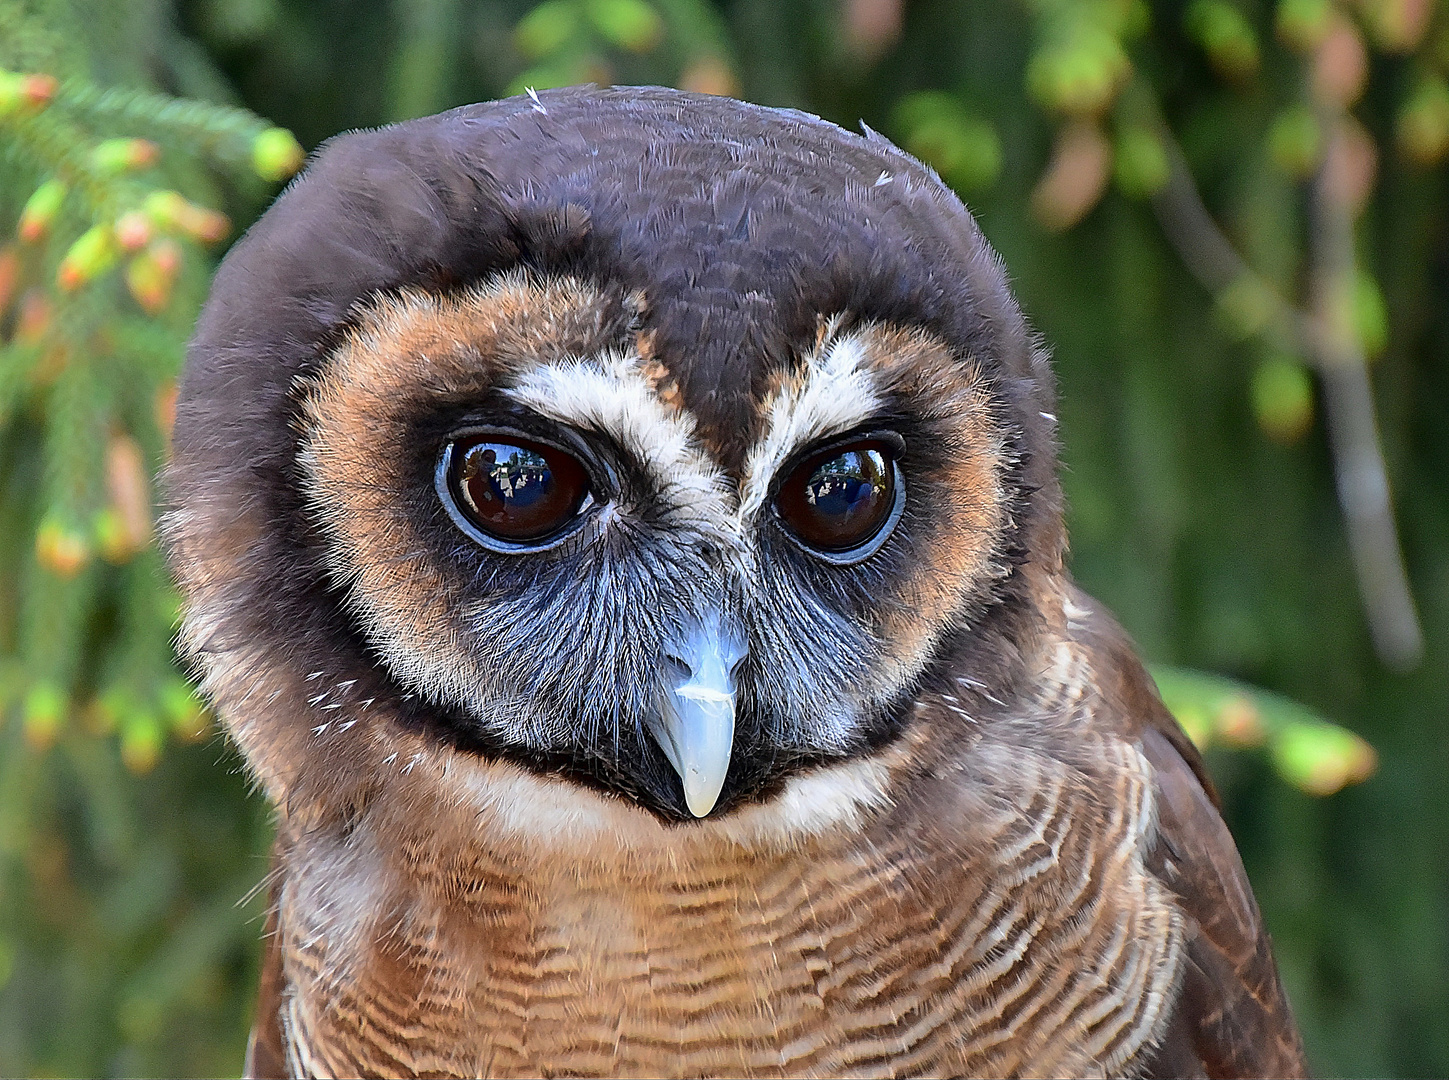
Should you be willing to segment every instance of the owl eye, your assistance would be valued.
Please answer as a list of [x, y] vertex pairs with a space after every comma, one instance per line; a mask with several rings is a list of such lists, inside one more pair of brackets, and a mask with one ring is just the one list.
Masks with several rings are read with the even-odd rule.
[[442, 466], [452, 506], [473, 528], [475, 538], [502, 542], [504, 550], [538, 550], [565, 532], [591, 498], [588, 474], [580, 461], [561, 449], [513, 436], [481, 435], [455, 441], [446, 450]]
[[897, 462], [898, 448], [883, 440], [869, 440], [833, 447], [804, 461], [789, 474], [776, 495], [775, 506], [779, 517], [795, 540], [827, 561], [843, 564], [860, 562], [880, 549], [904, 507], [904, 488]]

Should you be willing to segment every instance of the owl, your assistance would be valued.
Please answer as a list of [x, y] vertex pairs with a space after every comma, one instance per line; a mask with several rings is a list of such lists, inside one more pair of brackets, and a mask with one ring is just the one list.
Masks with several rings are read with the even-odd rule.
[[247, 1070], [253, 1076], [1301, 1076], [1305, 1062], [1253, 897], [1205, 771], [1119, 628], [1068, 576], [1049, 364], [976, 222], [933, 172], [872, 132], [857, 136], [812, 116], [663, 89], [570, 89], [517, 97], [333, 140], [225, 259], [197, 327], [177, 402], [166, 536], [185, 605], [182, 646], [277, 817], [262, 984]]

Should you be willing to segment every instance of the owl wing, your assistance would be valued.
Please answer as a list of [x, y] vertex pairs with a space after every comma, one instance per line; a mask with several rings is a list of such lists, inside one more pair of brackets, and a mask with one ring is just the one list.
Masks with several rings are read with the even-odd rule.
[[1124, 633], [1103, 615], [1095, 615], [1090, 634], [1096, 655], [1104, 660], [1100, 688], [1124, 736], [1135, 737], [1155, 772], [1159, 839], [1147, 862], [1148, 867], [1175, 895], [1188, 922], [1185, 969], [1175, 1012], [1147, 1075], [1226, 1077], [1301, 1077], [1307, 1075], [1302, 1046], [1240, 856], [1219, 811], [1218, 799], [1199, 753], [1166, 708], [1150, 676], [1135, 655]]
[[278, 931], [277, 902], [280, 885], [277, 861], [274, 857], [273, 864], [271, 894], [264, 934], [264, 950], [256, 1012], [246, 1051], [243, 1075], [248, 1080], [285, 1080], [289, 1077], [283, 1040], [280, 1011], [282, 1006], [284, 983], [281, 937]]

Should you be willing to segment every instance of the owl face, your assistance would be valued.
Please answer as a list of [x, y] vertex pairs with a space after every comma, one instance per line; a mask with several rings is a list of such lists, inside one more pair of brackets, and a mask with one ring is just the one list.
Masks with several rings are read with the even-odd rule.
[[[1050, 417], [1040, 360], [973, 221], [932, 175], [895, 149], [802, 117], [668, 92], [572, 91], [412, 126], [415, 145], [329, 151], [229, 259], [201, 328], [179, 411], [172, 539], [193, 606], [189, 640], [247, 636], [251, 660], [296, 680], [354, 672], [399, 714], [453, 749], [561, 774], [634, 802], [666, 820], [688, 821], [768, 798], [794, 773], [876, 748], [899, 734], [920, 688], [976, 651], [1000, 666], [1001, 644], [1028, 623], [1031, 575], [1022, 568], [1042, 499], [1054, 507], [1050, 458], [1025, 449]], [[248, 680], [233, 670], [224, 681], [239, 696]], [[712, 125], [730, 133], [727, 143], [702, 137]]]
[[757, 401], [754, 441], [736, 470], [709, 452], [712, 433], [683, 402], [674, 371], [688, 366], [689, 356], [661, 356], [649, 348], [647, 299], [598, 285], [516, 272], [445, 296], [411, 292], [374, 300], [305, 391], [301, 453], [309, 505], [325, 533], [329, 575], [370, 645], [404, 691], [422, 698], [459, 745], [559, 763], [665, 813], [703, 815], [741, 800], [798, 766], [848, 754], [890, 735], [899, 699], [916, 685], [944, 636], [961, 624], [1002, 572], [1004, 426], [981, 371], [925, 332], [827, 318]]

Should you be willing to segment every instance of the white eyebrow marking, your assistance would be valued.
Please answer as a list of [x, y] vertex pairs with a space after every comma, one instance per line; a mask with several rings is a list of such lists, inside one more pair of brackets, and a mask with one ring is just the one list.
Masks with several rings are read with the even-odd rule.
[[827, 340], [823, 347], [806, 357], [803, 375], [782, 389], [769, 404], [766, 435], [751, 451], [745, 466], [744, 492], [739, 516], [748, 521], [764, 505], [773, 475], [792, 454], [814, 442], [862, 424], [880, 411], [883, 403], [869, 368], [865, 366], [866, 347], [859, 333]]
[[850, 430], [878, 414], [884, 404], [869, 366], [865, 336], [856, 332], [838, 338], [828, 333], [824, 342], [804, 358], [803, 369], [768, 402], [765, 435], [750, 452], [745, 465], [741, 499], [736, 503], [727, 474], [701, 447], [693, 415], [662, 400], [642, 369], [642, 359], [631, 352], [612, 352], [545, 363], [521, 372], [501, 393], [520, 404], [561, 423], [611, 436], [654, 479], [659, 497], [679, 522], [697, 529], [741, 553], [750, 549], [748, 525], [766, 502], [774, 475], [793, 454], [814, 442]]
[[611, 353], [589, 358], [574, 358], [531, 368], [520, 375], [514, 385], [503, 390], [504, 395], [553, 420], [613, 437], [656, 482], [660, 498], [667, 503], [680, 521], [702, 529], [734, 546], [738, 536], [726, 475], [698, 446], [694, 421], [688, 413], [671, 410], [657, 396], [640, 370], [638, 356]]

